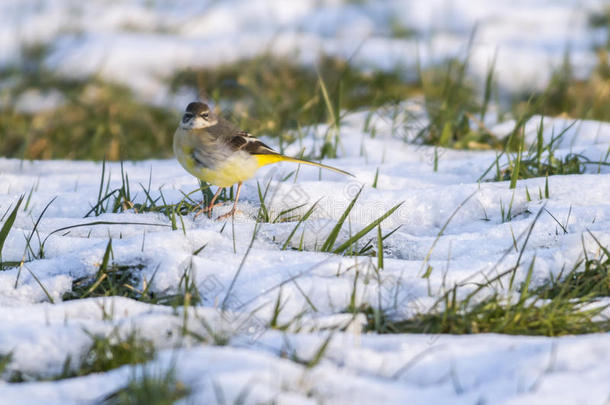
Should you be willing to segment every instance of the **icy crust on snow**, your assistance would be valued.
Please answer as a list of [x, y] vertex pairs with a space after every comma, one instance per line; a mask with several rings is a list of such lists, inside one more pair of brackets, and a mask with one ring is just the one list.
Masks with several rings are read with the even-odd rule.
[[[78, 359], [91, 342], [87, 332], [105, 335], [138, 330], [161, 350], [156, 365], [178, 357], [180, 379], [196, 387], [192, 397], [204, 404], [214, 395], [210, 384], [219, 383], [228, 398], [234, 398], [247, 384], [252, 404], [274, 398], [280, 403], [316, 403], [312, 398], [323, 398], [332, 403], [383, 403], [430, 402], [472, 403], [479, 399], [508, 403], [601, 403], [607, 396], [609, 334], [552, 339], [499, 336], [359, 335], [364, 319], [345, 314], [356, 284], [355, 303], [382, 307], [398, 318], [428, 309], [445, 286], [464, 281], [479, 282], [515, 265], [535, 216], [543, 209], [524, 250], [515, 283], [521, 282], [535, 254], [534, 285], [583, 258], [583, 244], [591, 258], [600, 252], [589, 231], [605, 246], [610, 245], [610, 166], [587, 164], [584, 174], [548, 177], [550, 199], [538, 199], [546, 184], [543, 178], [520, 180], [512, 191], [506, 182], [489, 182], [494, 171], [478, 181], [497, 156], [493, 151], [437, 150], [438, 170], [434, 171], [434, 148], [405, 143], [413, 134], [395, 130], [395, 124], [381, 114], [368, 121], [377, 128], [375, 138], [363, 132], [366, 113], [348, 115], [341, 129], [340, 159], [324, 161], [354, 173], [354, 179], [308, 167], [300, 167], [296, 178], [279, 181], [296, 168], [288, 164], [260, 169], [256, 179], [245, 183], [234, 224], [201, 217], [185, 216], [173, 232], [168, 218], [160, 214], [130, 212], [83, 218], [98, 199], [101, 164], [92, 162], [0, 160], [0, 213], [8, 212], [22, 194], [30, 201], [21, 209], [1, 254], [4, 261], [28, 259], [23, 267], [0, 271], [0, 352], [14, 354], [9, 369], [19, 370], [32, 377], [47, 377], [61, 370], [67, 356]], [[228, 347], [204, 347], [179, 335], [184, 317], [180, 310], [123, 299], [94, 299], [60, 302], [76, 278], [96, 275], [110, 237], [117, 265], [138, 266], [141, 284], [152, 281], [150, 292], [174, 294], [186, 269], [191, 271], [204, 302], [189, 312], [189, 328], [206, 335], [199, 318], [230, 338]], [[124, 384], [132, 371], [126, 367], [106, 373], [63, 381], [0, 385], [0, 395], [11, 403], [73, 403], [102, 396]], [[317, 251], [351, 200], [365, 186], [337, 241], [337, 245], [397, 204], [403, 203], [382, 225], [383, 234], [401, 226], [385, 243], [385, 266], [378, 280], [370, 257], [343, 257]], [[134, 202], [144, 202], [148, 182], [153, 200], [162, 194], [168, 203], [175, 203], [198, 185], [173, 159], [125, 163]], [[610, 146], [610, 124], [543, 118], [545, 140], [562, 134], [555, 156], [578, 153], [594, 162], [604, 160]], [[256, 223], [259, 203], [256, 181], [268, 190], [266, 204], [273, 218], [287, 208], [306, 204], [295, 213], [302, 214], [318, 200], [316, 211], [296, 233], [289, 246], [303, 246], [305, 251], [280, 250], [297, 222]], [[310, 359], [324, 342], [326, 330], [340, 327], [348, 330], [335, 335], [321, 363], [310, 370], [281, 357], [294, 350], [300, 359]], [[265, 328], [280, 292], [283, 305], [278, 324], [298, 318], [284, 336]], [[288, 148], [287, 154], [319, 148], [322, 139], [313, 135]], [[45, 207], [45, 212], [29, 244], [36, 255], [43, 244], [44, 258], [32, 258], [25, 242]], [[120, 165], [109, 162], [110, 189], [120, 187]], [[541, 117], [533, 117], [526, 127], [526, 139], [534, 140]], [[57, 232], [61, 228], [96, 221], [118, 223], [111, 225], [90, 225]], [[506, 211], [512, 199], [512, 220], [502, 221], [502, 206]], [[501, 135], [511, 125], [500, 124], [489, 129]], [[457, 212], [435, 244], [440, 230], [457, 208]], [[420, 278], [428, 264], [433, 268], [428, 279]], [[228, 203], [214, 212], [216, 216], [230, 209]], [[460, 295], [471, 291], [473, 283], [461, 288]], [[39, 282], [57, 304], [51, 305]], [[377, 188], [371, 187], [378, 169]], [[248, 251], [256, 227], [256, 239]], [[515, 235], [519, 251], [513, 249]], [[533, 200], [527, 202], [526, 188]]]
[[586, 75], [596, 63], [593, 45], [606, 43], [604, 30], [588, 27], [589, 15], [603, 12], [604, 0], [510, 1], [493, 1], [477, 0], [451, 1], [439, 0], [350, 2], [333, 0], [289, 2], [282, 0], [182, 1], [161, 0], [152, 2], [138, 0], [108, 1], [47, 0], [41, 1], [5, 0], [0, 5], [0, 64], [5, 65], [17, 61], [21, 46], [41, 43], [50, 46], [50, 53], [45, 60], [46, 66], [70, 76], [96, 74], [129, 85], [150, 101], [166, 102], [167, 88], [163, 80], [179, 69], [216, 66], [269, 52], [310, 64], [323, 53], [352, 59], [356, 64], [368, 68], [393, 69], [397, 67], [414, 67], [418, 60], [424, 65], [433, 65], [448, 57], [463, 57], [472, 32], [477, 27], [470, 60], [471, 72], [482, 79], [496, 56], [496, 78], [502, 87], [511, 91], [545, 87], [553, 69], [561, 64], [564, 53], [569, 48], [576, 75]]

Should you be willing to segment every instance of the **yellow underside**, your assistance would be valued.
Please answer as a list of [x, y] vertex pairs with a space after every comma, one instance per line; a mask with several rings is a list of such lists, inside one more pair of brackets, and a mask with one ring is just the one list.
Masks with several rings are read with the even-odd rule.
[[186, 152], [180, 160], [183, 165], [191, 174], [200, 179], [211, 184], [221, 187], [228, 187], [240, 182], [245, 181], [253, 177], [258, 169], [262, 166], [284, 160], [283, 156], [273, 155], [256, 155], [236, 154], [215, 169], [201, 168]]
[[244, 151], [240, 151], [232, 154], [227, 160], [213, 169], [205, 168], [194, 160], [192, 156], [193, 147], [187, 143], [179, 143], [185, 138], [180, 138], [178, 133], [174, 139], [174, 150], [179, 161], [186, 170], [194, 176], [208, 183], [221, 187], [229, 187], [237, 183], [245, 181], [253, 177], [258, 169], [262, 166], [282, 161], [286, 161], [315, 166], [320, 167], [349, 175], [349, 173], [343, 171], [329, 166], [318, 163], [285, 156], [277, 154], [268, 154], [252, 155]]

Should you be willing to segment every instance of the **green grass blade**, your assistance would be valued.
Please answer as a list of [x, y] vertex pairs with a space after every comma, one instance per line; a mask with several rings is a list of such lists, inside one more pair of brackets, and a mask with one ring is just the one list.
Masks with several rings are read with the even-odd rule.
[[448, 121], [444, 123], [444, 124], [438, 144], [440, 146], [448, 146], [453, 134], [452, 123]]
[[356, 242], [394, 213], [404, 202], [404, 201], [394, 206], [384, 214], [372, 222], [360, 231], [351, 237], [344, 243], [335, 249], [334, 248], [333, 253], [339, 254], [346, 250], [350, 246]]
[[486, 75], [483, 102], [481, 108], [480, 118], [481, 122], [485, 122], [485, 118], [491, 98], [493, 86], [495, 67], [497, 60], [498, 49], [496, 48], [491, 64], [488, 68]]
[[535, 254], [534, 256], [527, 271], [526, 279], [523, 284], [520, 295], [519, 302], [522, 305], [527, 298], [534, 268], [536, 258]]
[[43, 240], [41, 250], [45, 244], [49, 237], [56, 233], [67, 230], [75, 228], [90, 226], [103, 225], [133, 225], [150, 226], [171, 227], [170, 225], [154, 223], [136, 222], [124, 222], [102, 221], [96, 221], [92, 222], [73, 225], [59, 228], [49, 233], [45, 239]]
[[288, 246], [292, 238], [301, 224], [310, 217], [320, 200], [317, 200], [311, 207], [303, 216], [297, 223], [282, 246], [281, 250], [285, 250]]
[[112, 254], [112, 238], [110, 238], [105, 249], [104, 255], [98, 271], [98, 277], [107, 270], [109, 261]]
[[35, 273], [31, 271], [28, 267], [24, 265], [23, 267], [25, 267], [37, 283], [41, 288], [51, 303], [53, 304], [55, 303], [52, 297], [48, 291], [44, 286], [40, 280], [35, 274]]
[[374, 180], [372, 186], [372, 188], [377, 188], [379, 173], [379, 166], [376, 170]]
[[380, 225], [379, 224], [377, 227], [377, 240], [378, 244], [377, 249], [377, 267], [379, 270], [383, 269], [384, 265], [383, 241], [381, 229]]
[[37, 229], [44, 215], [53, 202], [56, 200], [57, 196], [49, 201], [37, 219], [31, 232], [26, 240], [26, 248], [23, 255], [25, 261], [25, 256], [28, 249], [29, 249], [33, 257], [43, 258], [44, 255], [43, 244], [40, 244], [39, 253], [37, 257], [31, 248], [31, 241], [34, 235], [37, 231]]
[[95, 212], [95, 216], [99, 216], [100, 212], [101, 204], [103, 202], [102, 199], [101, 201], [104, 188], [105, 171], [106, 165], [106, 159], [105, 156], [102, 162], [102, 171], [101, 175], [99, 191], [98, 192], [98, 196], [97, 200], [98, 202], [86, 216], [88, 216], [91, 212]]
[[352, 200], [342, 215], [337, 222], [335, 226], [331, 231], [328, 236], [321, 248], [321, 251], [326, 252], [330, 252], [333, 246], [344, 223], [352, 209], [355, 203], [359, 197], [364, 187], [363, 185], [358, 192]]
[[428, 263], [434, 249], [437, 243], [452, 220], [459, 211], [477, 192], [476, 190], [460, 203], [449, 217], [437, 235], [425, 257], [420, 270], [420, 274], [423, 274], [423, 270], [428, 268]]
[[519, 175], [521, 162], [523, 151], [523, 140], [520, 145], [516, 160], [515, 165], [511, 174], [510, 187], [510, 189], [515, 189]]
[[495, 165], [496, 169], [496, 178], [500, 178], [499, 159], [503, 156], [505, 152], [504, 150], [497, 154], [495, 159], [483, 173], [477, 180], [477, 182], [481, 182], [486, 175], [494, 168]]
[[5, 241], [13, 225], [17, 215], [20, 206], [24, 198], [24, 195], [21, 195], [17, 203], [0, 230], [0, 265], [2, 262], [2, 252]]
[[270, 183], [271, 182], [267, 183], [264, 193], [262, 191], [259, 183], [257, 181], [257, 190], [259, 199], [260, 207], [260, 217], [259, 221], [262, 222], [267, 223], [271, 222], [269, 212], [265, 202]]
[[282, 221], [285, 222], [289, 222], [289, 217], [287, 217], [287, 213], [288, 214], [305, 206], [307, 204], [305, 203], [304, 203], [281, 211], [273, 220], [272, 223], [277, 223]]
[[337, 126], [338, 121], [335, 109], [332, 102], [331, 102], [330, 98], [325, 82], [322, 77], [319, 71], [317, 71], [318, 76], [318, 80], [323, 97], [332, 123], [335, 126]]
[[536, 154], [536, 160], [538, 164], [538, 169], [540, 172], [541, 168], [542, 160], [542, 156], [544, 145], [544, 140], [543, 136], [544, 128], [544, 123], [543, 116], [541, 116], [540, 121], [540, 122], [537, 133]]

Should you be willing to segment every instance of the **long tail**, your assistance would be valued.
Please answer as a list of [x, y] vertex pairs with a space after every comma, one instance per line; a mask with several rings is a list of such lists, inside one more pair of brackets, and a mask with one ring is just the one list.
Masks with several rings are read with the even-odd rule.
[[326, 169], [334, 171], [348, 176], [355, 177], [353, 174], [337, 168], [319, 163], [306, 160], [302, 159], [294, 158], [278, 154], [261, 154], [259, 155], [255, 155], [257, 159], [260, 167], [262, 166], [282, 161], [286, 161], [320, 167]]

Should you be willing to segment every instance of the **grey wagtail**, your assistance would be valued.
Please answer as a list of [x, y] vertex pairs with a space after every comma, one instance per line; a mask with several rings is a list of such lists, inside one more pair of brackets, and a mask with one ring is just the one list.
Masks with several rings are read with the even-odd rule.
[[201, 180], [217, 186], [218, 189], [208, 207], [196, 213], [207, 212], [211, 215], [214, 204], [222, 189], [233, 185], [238, 184], [233, 207], [228, 213], [219, 217], [221, 219], [234, 215], [243, 181], [252, 178], [260, 167], [277, 162], [286, 161], [316, 166], [351, 176], [348, 172], [323, 164], [285, 156], [276, 152], [259, 140], [248, 133], [240, 130], [228, 121], [213, 113], [207, 105], [201, 102], [191, 102], [186, 108], [179, 126], [174, 135], [173, 142], [173, 150], [180, 164], [191, 174]]

